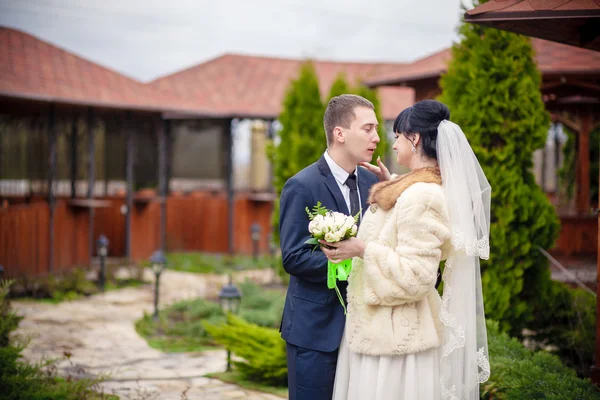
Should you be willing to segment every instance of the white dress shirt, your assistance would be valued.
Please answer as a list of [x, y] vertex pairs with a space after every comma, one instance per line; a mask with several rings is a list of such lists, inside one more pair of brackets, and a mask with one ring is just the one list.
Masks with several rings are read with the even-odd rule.
[[[351, 211], [350, 196], [350, 189], [345, 183], [350, 174], [337, 164], [330, 156], [326, 150], [324, 156], [327, 163], [338, 185], [346, 203], [349, 212]], [[362, 205], [360, 193], [360, 190], [357, 189], [358, 195], [360, 211], [360, 216], [362, 216]], [[357, 182], [357, 188], [358, 189], [358, 181], [359, 177], [358, 172], [358, 166], [354, 172], [356, 176]]]

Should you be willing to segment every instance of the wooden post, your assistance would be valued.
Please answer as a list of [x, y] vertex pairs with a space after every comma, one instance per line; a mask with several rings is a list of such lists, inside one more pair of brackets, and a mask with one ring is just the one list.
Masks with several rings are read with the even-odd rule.
[[172, 177], [172, 166], [173, 148], [172, 143], [173, 145], [172, 132], [173, 128], [171, 120], [167, 120], [166, 131], [166, 196], [171, 195], [170, 181]]
[[108, 163], [109, 145], [110, 129], [115, 125], [115, 121], [113, 120], [109, 123], [105, 124], [105, 128], [103, 131], [103, 159], [102, 157], [103, 163], [102, 162], [103, 170], [103, 179], [104, 183], [103, 194], [105, 198], [108, 197], [108, 187], [109, 183], [108, 174]]
[[125, 117], [126, 143], [126, 202], [127, 212], [125, 218], [125, 253], [127, 258], [131, 261], [132, 257], [132, 222], [133, 202], [134, 180], [134, 168], [135, 146], [135, 132], [132, 120], [131, 113], [127, 112]]
[[54, 271], [54, 225], [55, 207], [54, 184], [56, 172], [57, 154], [56, 156], [57, 138], [55, 115], [55, 108], [54, 104], [50, 104], [49, 115], [49, 147], [48, 170], [48, 194], [49, 216], [49, 249], [48, 272], [51, 273]]
[[76, 198], [76, 187], [78, 163], [77, 156], [77, 151], [78, 119], [76, 115], [72, 121], [71, 138], [71, 185], [71, 198], [74, 199]]
[[235, 205], [234, 198], [235, 194], [234, 190], [233, 145], [233, 136], [234, 124], [233, 120], [229, 119], [225, 121], [223, 128], [223, 142], [224, 146], [223, 151], [224, 155], [225, 173], [227, 196], [227, 205], [228, 217], [227, 221], [228, 233], [228, 254], [232, 257], [235, 251], [234, 246], [234, 230], [233, 225], [235, 213], [234, 210]]
[[[87, 199], [92, 200], [94, 196], [95, 172], [95, 141], [94, 118], [93, 110], [90, 106], [88, 110], [87, 122], [88, 140], [88, 182]], [[89, 264], [91, 267], [94, 251], [94, 223], [95, 211], [90, 203], [89, 208], [88, 244], [89, 246]]]
[[158, 154], [159, 152], [158, 161], [158, 180], [160, 204], [160, 249], [164, 252], [166, 252], [166, 213], [167, 189], [167, 138], [167, 132], [169, 129], [169, 121], [161, 118], [158, 123]]
[[581, 128], [578, 139], [578, 169], [577, 167], [578, 177], [577, 182], [578, 182], [576, 206], [578, 216], [579, 215], [589, 215], [590, 209], [590, 147], [589, 142], [592, 120], [592, 113], [590, 108], [587, 107], [582, 110], [581, 124]]
[[[600, 385], [600, 196], [599, 201], [597, 213], [599, 231], [598, 242], [597, 270], [597, 285], [596, 289], [597, 293], [596, 316], [596, 325], [595, 348], [595, 363], [591, 369], [591, 379], [595, 384]], [[600, 183], [600, 173], [599, 175], [599, 185]]]

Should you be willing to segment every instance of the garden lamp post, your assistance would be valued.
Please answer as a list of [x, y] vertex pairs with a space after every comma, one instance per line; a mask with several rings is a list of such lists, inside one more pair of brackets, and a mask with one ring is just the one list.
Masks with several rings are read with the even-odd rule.
[[161, 250], [156, 250], [150, 259], [150, 261], [152, 270], [156, 277], [155, 282], [154, 314], [153, 316], [154, 320], [158, 320], [158, 312], [159, 290], [159, 282], [160, 276], [164, 270], [167, 264], [167, 260], [164, 254]]
[[273, 235], [274, 234], [270, 233], [268, 235], [268, 241], [269, 253], [271, 257], [274, 257], [275, 255], [277, 246], [276, 245], [273, 240]]
[[4, 268], [1, 264], [0, 266], [0, 279], [2, 279], [4, 271]]
[[261, 226], [257, 223], [253, 223], [251, 226], [251, 234], [253, 253], [253, 257], [255, 261], [258, 257], [259, 247], [259, 243], [261, 235]]
[[[232, 279], [230, 274], [228, 285], [223, 286], [219, 294], [219, 302], [222, 309], [225, 314], [238, 314], [242, 296], [241, 291], [233, 284]], [[227, 350], [227, 366], [226, 371], [231, 371], [231, 352], [229, 348]]]
[[106, 268], [105, 261], [108, 251], [109, 241], [106, 236], [102, 234], [99, 237], [97, 241], [97, 253], [100, 258], [99, 284], [101, 291], [105, 291], [106, 273]]

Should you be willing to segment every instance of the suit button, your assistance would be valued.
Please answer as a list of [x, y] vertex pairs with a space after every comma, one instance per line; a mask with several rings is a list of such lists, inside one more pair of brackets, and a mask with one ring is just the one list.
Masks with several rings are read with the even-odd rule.
[[370, 206], [370, 210], [373, 214], [374, 213], [377, 211], [377, 206], [378, 205], [374, 204]]

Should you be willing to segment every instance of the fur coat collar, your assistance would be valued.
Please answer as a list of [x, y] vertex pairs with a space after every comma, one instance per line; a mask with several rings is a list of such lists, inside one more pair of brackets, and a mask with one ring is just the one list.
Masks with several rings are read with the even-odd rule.
[[428, 183], [436, 183], [441, 185], [442, 181], [439, 167], [427, 167], [425, 168], [417, 169], [392, 180], [378, 183], [371, 188], [368, 200], [369, 204], [377, 204], [386, 211], [394, 207], [397, 200], [403, 192], [405, 190], [412, 185], [419, 182]]

